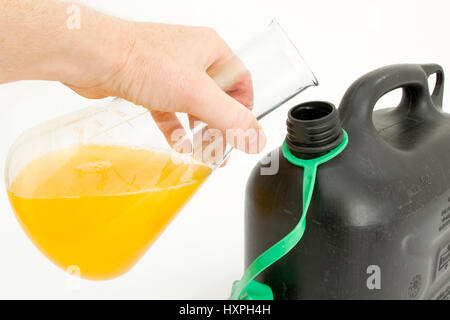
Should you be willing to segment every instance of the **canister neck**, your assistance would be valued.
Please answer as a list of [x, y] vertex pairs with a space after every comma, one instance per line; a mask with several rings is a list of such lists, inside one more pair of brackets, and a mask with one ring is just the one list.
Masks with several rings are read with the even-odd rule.
[[344, 137], [337, 110], [333, 104], [321, 101], [314, 101], [301, 104], [294, 107], [288, 112], [286, 143], [290, 151], [297, 157], [304, 159], [311, 159], [322, 156], [337, 147], [342, 141]]

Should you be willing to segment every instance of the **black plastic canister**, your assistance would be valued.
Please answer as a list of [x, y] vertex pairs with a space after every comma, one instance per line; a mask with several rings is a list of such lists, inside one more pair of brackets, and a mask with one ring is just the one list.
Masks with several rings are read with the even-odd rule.
[[[334, 159], [320, 166], [307, 218], [305, 234], [298, 245], [285, 256], [262, 273], [257, 279], [272, 288], [275, 299], [450, 299], [450, 116], [442, 111], [444, 76], [442, 68], [437, 65], [404, 65], [385, 66], [358, 79], [347, 91], [338, 110], [341, 125], [348, 133], [349, 143], [346, 149]], [[272, 164], [277, 162], [278, 170], [268, 170], [265, 160], [256, 165], [248, 181], [246, 197], [246, 265], [286, 235], [298, 222], [302, 213], [302, 168], [293, 165], [285, 159], [280, 148], [271, 152]], [[323, 102], [314, 102], [293, 108], [290, 112], [286, 143], [296, 156], [306, 158], [329, 151], [340, 139], [331, 126], [327, 132], [328, 138], [316, 132], [336, 110]], [[385, 94], [397, 88], [403, 88], [403, 97], [398, 107], [373, 111], [376, 102]], [[428, 76], [437, 73], [436, 87], [430, 95], [428, 86]]]

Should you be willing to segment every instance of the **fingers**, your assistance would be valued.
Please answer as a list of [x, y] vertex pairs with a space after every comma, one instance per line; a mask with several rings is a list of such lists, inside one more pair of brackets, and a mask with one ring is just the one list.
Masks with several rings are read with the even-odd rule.
[[173, 149], [178, 152], [183, 153], [188, 153], [192, 152], [192, 145], [186, 132], [182, 125], [174, 113], [157, 111], [151, 111], [151, 114], [155, 122], [161, 131], [164, 135], [166, 140]]
[[250, 110], [226, 93], [206, 74], [202, 74], [195, 80], [195, 90], [186, 93], [186, 112], [196, 117], [209, 124], [210, 127], [218, 129], [226, 133], [226, 142], [232, 145], [239, 150], [249, 153], [258, 153], [264, 148], [266, 141], [264, 134], [256, 119], [253, 115]]
[[225, 139], [225, 132], [213, 129], [208, 126], [203, 122], [195, 116], [189, 115], [189, 121], [190, 129], [193, 134], [193, 154], [195, 159], [205, 162], [211, 163], [215, 165], [222, 161], [226, 150], [227, 145]]
[[247, 72], [240, 75], [230, 87], [223, 89], [226, 93], [245, 106], [250, 110], [253, 110], [254, 98], [252, 84], [250, 73]]
[[237, 56], [234, 55], [230, 58], [217, 65], [214, 65], [209, 68], [207, 72], [214, 80], [220, 88], [232, 97], [251, 110], [253, 107], [254, 100], [253, 87], [251, 75], [245, 66]]

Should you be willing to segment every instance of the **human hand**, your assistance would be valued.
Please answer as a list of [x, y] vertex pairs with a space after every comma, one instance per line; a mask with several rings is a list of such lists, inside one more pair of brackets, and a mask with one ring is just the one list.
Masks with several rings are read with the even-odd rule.
[[[179, 141], [173, 141], [172, 132], [183, 129], [174, 112], [184, 112], [189, 114], [191, 129], [202, 134], [207, 130], [203, 125], [201, 130], [194, 128], [196, 119], [207, 123], [208, 127], [220, 130], [224, 136], [224, 141], [246, 152], [258, 152], [264, 147], [265, 138], [261, 128], [250, 110], [253, 104], [253, 94], [251, 78], [249, 73], [227, 45], [213, 29], [202, 27], [192, 27], [147, 23], [122, 23], [124, 35], [123, 40], [129, 43], [116, 65], [97, 79], [88, 74], [73, 78], [65, 84], [83, 96], [90, 98], [102, 98], [108, 96], [117, 96], [146, 107], [150, 110], [155, 121], [166, 136], [167, 141], [172, 144], [179, 143]], [[241, 134], [248, 141], [238, 143], [238, 139], [234, 139]], [[188, 148], [184, 142], [189, 142], [182, 139], [184, 151]], [[211, 142], [202, 142], [203, 148]], [[227, 130], [235, 131], [228, 135]]]

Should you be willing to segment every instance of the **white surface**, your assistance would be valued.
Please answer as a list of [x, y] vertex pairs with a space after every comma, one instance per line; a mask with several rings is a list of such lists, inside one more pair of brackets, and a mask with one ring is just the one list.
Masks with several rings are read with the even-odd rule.
[[[329, 100], [337, 105], [348, 86], [358, 77], [374, 68], [393, 63], [440, 63], [450, 74], [450, 43], [447, 36], [450, 26], [450, 0], [354, 1], [345, 0], [285, 1], [228, 0], [224, 1], [144, 0], [96, 0], [86, 2], [104, 11], [130, 19], [212, 26], [235, 48], [251, 35], [265, 27], [273, 16], [277, 18], [299, 48], [318, 78], [321, 85], [302, 94], [261, 123], [269, 137], [267, 151], [279, 145], [284, 139], [286, 110], [296, 102], [314, 99]], [[241, 276], [243, 269], [243, 212], [245, 183], [251, 169], [261, 156], [248, 156], [235, 151], [229, 165], [212, 176], [139, 263], [129, 273], [115, 280], [104, 282], [82, 281], [79, 289], [70, 288], [66, 274], [51, 263], [35, 248], [19, 226], [9, 205], [4, 186], [0, 189], [0, 298], [57, 298], [218, 299], [227, 298], [233, 281]], [[96, 102], [79, 97], [61, 84], [41, 82], [21, 82], [0, 86], [0, 165], [4, 167], [6, 154], [10, 145], [21, 132], [32, 125]], [[448, 112], [449, 101], [445, 98], [444, 104]], [[395, 102], [391, 96], [385, 102]], [[448, 85], [445, 94], [450, 94]], [[0, 177], [3, 182], [3, 170]]]

